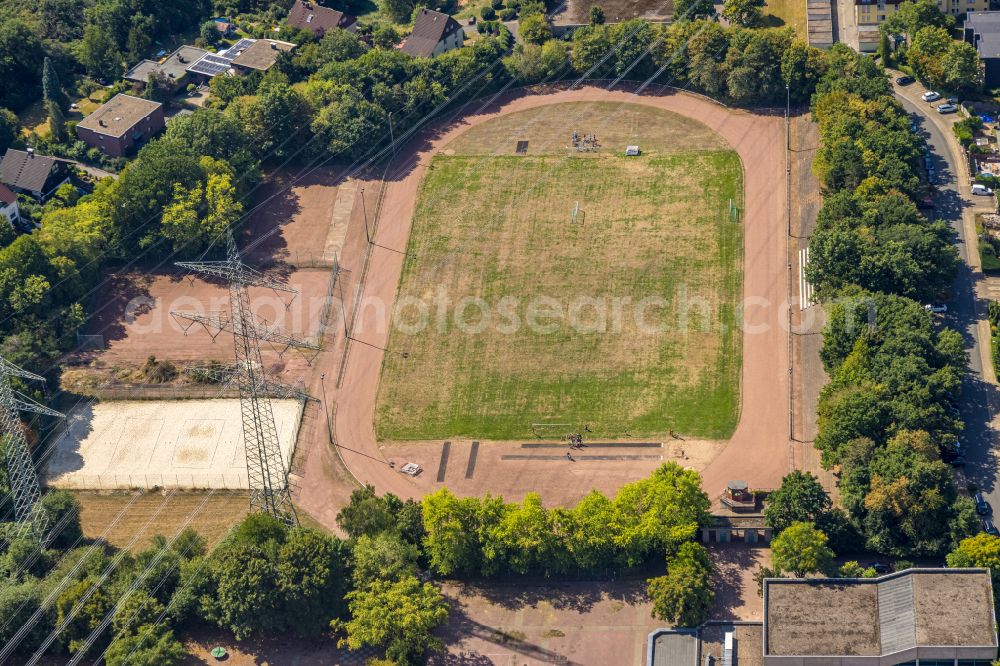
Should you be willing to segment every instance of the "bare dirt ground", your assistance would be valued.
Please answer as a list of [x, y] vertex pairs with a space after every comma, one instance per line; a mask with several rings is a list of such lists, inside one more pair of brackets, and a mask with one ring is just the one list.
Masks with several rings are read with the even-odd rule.
[[257, 197], [258, 204], [243, 227], [242, 246], [267, 235], [267, 239], [255, 245], [247, 260], [270, 260], [303, 267], [329, 263], [341, 252], [351, 211], [354, 207], [357, 185], [354, 181], [341, 181], [339, 168], [320, 167], [303, 174], [296, 170], [282, 170], [269, 174]]
[[[188, 311], [204, 314], [230, 311], [227, 285], [188, 277], [178, 271], [166, 274], [143, 275], [136, 273], [109, 276], [97, 300], [100, 304], [88, 323], [87, 333], [103, 335], [106, 348], [102, 351], [79, 352], [72, 357], [73, 364], [88, 363], [96, 367], [134, 366], [143, 364], [150, 354], [161, 360], [180, 361], [232, 361], [232, 337], [224, 332], [215, 339], [200, 325], [191, 326], [186, 335], [182, 323], [170, 315], [171, 310]], [[251, 308], [258, 317], [296, 337], [315, 340], [329, 289], [331, 273], [329, 269], [303, 269], [287, 271], [283, 276], [291, 287], [300, 290], [297, 296], [263, 289], [250, 289]], [[271, 374], [285, 381], [304, 380], [310, 372], [307, 361], [293, 350], [282, 355], [265, 343], [262, 347], [264, 364]], [[333, 309], [331, 319], [338, 313]]]
[[[793, 393], [792, 443], [795, 468], [810, 471], [817, 475], [829, 492], [835, 496], [837, 492], [835, 479], [831, 473], [821, 468], [819, 452], [811, 445], [818, 431], [817, 412], [819, 393], [828, 380], [819, 355], [822, 344], [821, 331], [826, 322], [824, 307], [818, 302], [802, 309], [801, 291], [803, 283], [796, 279], [793, 283], [792, 313]], [[812, 161], [820, 142], [817, 126], [806, 113], [792, 119], [790, 127], [790, 175], [792, 238], [789, 260], [797, 273], [800, 269], [801, 254], [814, 230], [822, 201], [819, 182], [812, 171]]]
[[[645, 595], [646, 579], [663, 573], [651, 570], [647, 575], [634, 575], [615, 581], [531, 581], [475, 583], [445, 582], [442, 589], [453, 610], [440, 634], [446, 645], [446, 653], [432, 657], [429, 664], [442, 666], [473, 665], [533, 666], [556, 663], [584, 666], [637, 665], [644, 663], [647, 635], [665, 624], [651, 616], [652, 605]], [[362, 664], [374, 652], [350, 653], [337, 649], [331, 637], [309, 642], [289, 639], [237, 642], [223, 632], [206, 629], [181, 636], [192, 655], [185, 664], [214, 664], [208, 653], [214, 645], [223, 645], [231, 654], [227, 662], [237, 666], [257, 666], [261, 664], [298, 664], [305, 666], [332, 664]], [[753, 575], [758, 567], [769, 562], [769, 550], [750, 548], [742, 544], [730, 544], [724, 547], [713, 546], [710, 550], [718, 571], [714, 583], [716, 598], [712, 618], [727, 620], [761, 620], [763, 600], [757, 595]]]
[[[700, 97], [662, 90], [639, 94], [585, 86], [578, 89], [513, 94], [412, 141], [400, 154], [388, 177], [378, 225], [361, 295], [365, 301], [394, 302], [420, 181], [433, 155], [469, 128], [516, 111], [566, 102], [597, 101], [654, 106], [699, 120], [726, 140], [739, 154], [745, 168], [744, 324], [741, 419], [733, 436], [722, 451], [702, 469], [705, 490], [715, 498], [732, 478], [746, 478], [754, 488], [774, 488], [789, 470], [789, 368], [787, 326], [788, 253], [784, 187], [774, 185], [785, 182], [784, 125], [783, 118], [730, 109]], [[350, 345], [346, 366], [342, 368], [343, 333], [327, 327], [327, 350], [318, 357], [311, 387], [314, 396], [322, 391], [321, 375], [325, 376], [326, 395], [333, 413], [334, 449], [320, 428], [305, 464], [299, 501], [317, 520], [332, 527], [338, 507], [332, 503], [331, 481], [325, 476], [339, 454], [356, 481], [374, 484], [379, 491], [418, 498], [436, 482], [435, 455], [439, 461], [443, 442], [423, 442], [431, 467], [415, 480], [398, 472], [386, 457], [397, 455], [380, 448], [374, 436], [373, 421], [380, 369], [388, 332], [378, 333], [377, 308], [361, 308], [356, 330], [362, 331]], [[624, 467], [618, 462], [578, 464], [572, 474], [567, 460], [564, 472], [538, 478], [547, 505], [561, 505], [577, 501], [587, 489], [600, 485], [610, 470]], [[363, 272], [366, 243], [364, 225], [352, 224], [345, 241], [343, 293], [347, 295], [346, 311], [353, 311], [353, 293]], [[474, 489], [477, 494], [513, 488], [526, 465], [499, 464], [475, 474], [479, 480]], [[645, 476], [648, 466], [621, 472], [621, 483]], [[369, 212], [375, 208], [377, 187], [369, 185], [366, 196]], [[468, 459], [458, 453], [444, 474], [447, 479], [452, 465], [461, 469]], [[339, 387], [333, 379], [343, 370]], [[492, 444], [481, 442], [480, 453]]]

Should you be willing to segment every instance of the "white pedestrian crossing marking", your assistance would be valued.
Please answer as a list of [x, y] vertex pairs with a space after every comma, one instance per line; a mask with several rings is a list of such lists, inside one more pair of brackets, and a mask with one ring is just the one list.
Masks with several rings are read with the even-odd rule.
[[799, 295], [800, 309], [805, 309], [815, 304], [814, 287], [806, 278], [805, 273], [805, 269], [809, 262], [809, 248], [805, 247], [799, 251]]

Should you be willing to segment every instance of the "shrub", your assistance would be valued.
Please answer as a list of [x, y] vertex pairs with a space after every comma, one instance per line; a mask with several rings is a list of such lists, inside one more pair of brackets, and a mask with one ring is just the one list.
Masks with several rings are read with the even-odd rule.
[[487, 21], [491, 21], [496, 19], [497, 15], [495, 10], [491, 7], [483, 7], [480, 11], [481, 18]]
[[490, 6], [495, 10], [500, 10], [504, 5], [504, 4], [503, 0], [491, 0]]
[[516, 10], [510, 8], [506, 8], [499, 11], [499, 16], [500, 20], [505, 21], [509, 21], [514, 19], [518, 16]]

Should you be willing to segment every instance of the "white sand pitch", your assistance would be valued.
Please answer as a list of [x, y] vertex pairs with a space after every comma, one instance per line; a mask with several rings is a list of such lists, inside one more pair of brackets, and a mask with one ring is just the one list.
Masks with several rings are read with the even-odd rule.
[[[204, 399], [200, 400], [151, 400], [102, 402], [69, 412], [65, 429], [59, 434], [47, 465], [47, 483], [51, 487], [80, 489], [165, 488], [187, 488], [248, 489], [239, 399]], [[285, 466], [290, 465], [302, 413], [302, 403], [297, 400], [271, 400]]]

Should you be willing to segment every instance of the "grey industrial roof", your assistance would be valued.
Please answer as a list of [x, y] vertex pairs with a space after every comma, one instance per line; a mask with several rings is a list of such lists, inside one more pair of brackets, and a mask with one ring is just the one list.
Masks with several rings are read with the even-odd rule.
[[78, 126], [107, 136], [118, 137], [123, 135], [140, 121], [150, 115], [158, 108], [162, 107], [161, 103], [124, 94], [118, 94], [78, 123]]
[[651, 666], [698, 666], [698, 659], [699, 637], [693, 632], [683, 630], [679, 631], [666, 631], [655, 637], [653, 647], [653, 658]]
[[976, 47], [981, 57], [1000, 57], [1000, 12], [989, 11], [985, 12], [968, 12], [964, 28], [971, 29], [978, 38]]
[[955, 646], [984, 647], [998, 645], [994, 625], [992, 592], [989, 574], [986, 569], [912, 569], [874, 579], [767, 579], [764, 584], [765, 614], [764, 655], [869, 656], [887, 655], [918, 646]]
[[447, 14], [423, 8], [416, 17], [412, 33], [406, 40], [402, 48], [404, 52], [417, 57], [430, 57], [439, 42], [455, 32], [462, 29], [461, 25]]
[[43, 192], [45, 184], [56, 164], [61, 161], [56, 158], [40, 155], [36, 153], [17, 150], [12, 148], [7, 150], [0, 164], [0, 183], [13, 187], [34, 192]]
[[148, 60], [141, 61], [125, 74], [124, 79], [145, 83], [150, 74], [161, 74], [170, 80], [180, 80], [192, 64], [208, 53], [205, 49], [185, 45], [180, 47], [159, 63]]

